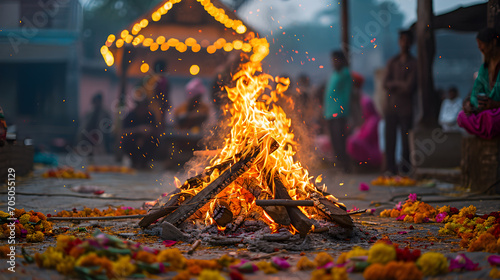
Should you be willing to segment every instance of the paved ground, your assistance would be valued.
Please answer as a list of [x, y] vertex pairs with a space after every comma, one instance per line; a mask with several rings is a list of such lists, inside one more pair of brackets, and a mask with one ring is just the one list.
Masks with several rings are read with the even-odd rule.
[[[139, 200], [78, 198], [55, 196], [36, 196], [16, 195], [16, 208], [22, 208], [49, 213], [62, 210], [81, 209], [85, 206], [93, 208], [102, 208], [123, 206], [140, 207], [146, 199], [154, 199], [163, 193], [171, 191], [174, 187], [174, 177], [178, 177], [182, 183], [188, 176], [184, 170], [162, 170], [159, 163], [153, 170], [139, 171], [134, 174], [92, 173], [92, 180], [54, 179], [47, 179], [40, 176], [44, 169], [37, 168], [31, 177], [18, 179], [16, 192], [53, 195], [60, 194], [76, 194], [70, 188], [81, 185], [89, 185], [101, 187], [107, 196], [135, 199]], [[456, 190], [453, 185], [435, 181], [422, 181], [418, 186], [402, 187], [372, 186], [369, 182], [381, 174], [374, 172], [364, 173], [343, 174], [326, 164], [320, 164], [311, 172], [314, 177], [322, 173], [324, 182], [328, 187], [328, 191], [338, 197], [341, 202], [345, 203], [348, 209], [357, 208], [374, 208], [381, 209], [392, 208], [395, 203], [406, 198], [408, 193], [418, 193], [423, 201], [442, 200], [430, 205], [449, 205], [459, 208], [472, 204], [476, 206], [479, 214], [499, 210], [499, 200], [479, 200], [465, 199], [448, 203], [447, 199], [454, 199], [467, 194]], [[409, 224], [396, 222], [392, 219], [383, 219], [376, 216], [360, 215], [355, 218], [357, 227], [377, 233], [378, 237], [389, 236], [393, 241], [409, 244], [424, 251], [430, 249], [448, 253], [461, 251], [458, 245], [458, 239], [440, 238], [436, 235], [440, 225], [432, 224], [415, 225], [414, 230], [409, 230]], [[110, 232], [120, 232], [124, 238], [130, 238], [130, 233], [138, 233], [137, 220], [127, 220], [116, 222], [107, 222], [102, 226]], [[475, 253], [470, 255], [486, 269], [473, 273], [457, 275], [449, 275], [449, 279], [485, 278], [489, 270], [484, 253]], [[17, 275], [18, 279], [32, 279], [33, 275], [38, 275], [40, 279], [63, 279], [52, 271], [41, 271], [32, 265], [21, 268], [24, 272]], [[213, 258], [225, 253], [242, 254], [237, 248], [211, 248], [203, 247], [194, 254], [192, 258]], [[347, 251], [355, 244], [340, 241], [324, 249], [333, 255], [338, 255], [343, 251]], [[268, 279], [309, 279], [309, 273], [295, 272], [293, 274], [279, 275]], [[49, 238], [45, 243], [33, 245], [28, 243], [27, 247], [31, 252], [44, 250], [47, 246], [54, 244], [54, 238]], [[159, 238], [150, 238], [143, 241], [153, 247], [162, 247]], [[95, 164], [111, 164], [113, 160], [109, 157], [96, 158]], [[283, 252], [283, 254], [291, 257], [291, 263], [296, 262], [299, 257], [298, 253]], [[371, 185], [369, 191], [359, 191], [359, 186], [362, 181]], [[68, 223], [58, 225], [73, 228], [81, 227], [82, 225]], [[1, 211], [7, 208], [6, 201], [1, 201], [0, 206]], [[252, 257], [264, 256], [263, 253], [247, 253]], [[245, 279], [258, 279], [263, 277], [258, 274]], [[361, 275], [350, 275], [351, 279], [362, 279]], [[390, 201], [391, 197], [401, 195], [401, 198]], [[190, 244], [180, 245], [180, 249], [187, 248]], [[404, 235], [397, 233], [403, 230], [409, 233]], [[368, 248], [370, 244], [357, 244]], [[1, 261], [0, 270], [6, 267]], [[7, 274], [2, 274], [0, 278], [5, 278]], [[4, 185], [0, 190], [7, 191]]]

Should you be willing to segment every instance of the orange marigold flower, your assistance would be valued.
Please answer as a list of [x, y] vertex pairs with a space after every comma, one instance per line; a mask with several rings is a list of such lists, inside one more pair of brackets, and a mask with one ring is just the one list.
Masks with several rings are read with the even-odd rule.
[[365, 280], [385, 280], [387, 279], [385, 274], [386, 274], [384, 265], [377, 263], [376, 263], [367, 267], [363, 273], [363, 276]]

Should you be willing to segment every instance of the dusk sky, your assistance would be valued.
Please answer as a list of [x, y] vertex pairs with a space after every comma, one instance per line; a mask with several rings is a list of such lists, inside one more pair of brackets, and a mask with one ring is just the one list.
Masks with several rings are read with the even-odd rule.
[[[337, 5], [341, 2], [336, 2], [329, 0], [316, 0], [312, 1], [308, 0], [254, 0], [249, 2], [239, 11], [239, 15], [258, 30], [263, 31], [267, 29], [273, 29], [280, 26], [285, 26], [289, 24], [294, 24], [313, 21], [318, 19], [314, 18], [317, 12], [331, 5]], [[443, 13], [452, 10], [461, 6], [468, 6], [474, 4], [488, 2], [485, 0], [434, 0], [434, 10], [436, 14]], [[404, 22], [404, 26], [408, 26], [416, 20], [416, 14], [417, 0], [388, 0], [397, 3], [406, 17]], [[274, 19], [269, 19], [271, 15]], [[377, 0], [381, 2], [386, 0]]]

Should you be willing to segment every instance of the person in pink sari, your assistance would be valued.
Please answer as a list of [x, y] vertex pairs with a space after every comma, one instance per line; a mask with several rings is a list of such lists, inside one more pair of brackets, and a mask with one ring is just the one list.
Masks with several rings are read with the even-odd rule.
[[[378, 133], [378, 124], [380, 120], [380, 116], [377, 113], [372, 99], [366, 95], [362, 95], [360, 100], [363, 117], [363, 122], [347, 139], [347, 152], [351, 158], [359, 162], [365, 163], [372, 166], [380, 166], [382, 163], [382, 154], [379, 148]], [[354, 87], [361, 87], [364, 80], [353, 73]]]
[[478, 32], [477, 39], [478, 47], [484, 56], [484, 63], [480, 68], [470, 97], [465, 99], [463, 105], [463, 111], [459, 113], [457, 120], [457, 124], [469, 133], [485, 139], [491, 139], [500, 135], [500, 38], [498, 33], [492, 28], [487, 28]]

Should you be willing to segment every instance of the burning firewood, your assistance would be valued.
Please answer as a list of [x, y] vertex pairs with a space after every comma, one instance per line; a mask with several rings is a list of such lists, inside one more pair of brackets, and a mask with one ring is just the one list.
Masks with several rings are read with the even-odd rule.
[[217, 205], [214, 210], [213, 213], [213, 218], [219, 227], [225, 228], [227, 224], [229, 224], [233, 219], [233, 214], [230, 209], [228, 204], [226, 202], [222, 201], [218, 201]]
[[176, 208], [172, 207], [177, 205], [178, 204], [181, 193], [181, 189], [177, 188], [176, 189], [168, 194], [167, 197], [170, 197], [168, 201], [162, 206], [158, 209], [149, 213], [139, 222], [139, 226], [143, 228], [147, 227], [159, 219], [173, 212]]
[[[287, 212], [293, 226], [299, 233], [301, 237], [305, 237], [312, 229], [313, 223], [298, 207], [294, 206], [285, 206]], [[277, 176], [273, 178], [275, 193], [275, 198], [282, 199], [291, 199], [291, 198], [286, 188], [280, 178]]]
[[322, 212], [326, 215], [335, 223], [344, 228], [348, 229], [352, 229], [354, 226], [352, 219], [344, 209], [342, 209], [326, 198], [318, 195], [313, 195], [313, 200], [316, 207]]
[[[176, 226], [178, 226], [217, 195], [251, 167], [255, 159], [260, 152], [260, 146], [252, 147], [252, 151], [248, 153], [236, 163], [229, 168], [196, 195], [182, 204], [178, 209], [166, 217], [166, 221]], [[270, 146], [271, 152], [275, 151], [278, 147], [278, 143], [273, 139]]]
[[291, 224], [291, 221], [289, 216], [288, 215], [286, 208], [282, 206], [261, 206], [264, 210], [270, 217], [273, 221], [281, 225], [287, 226]]

